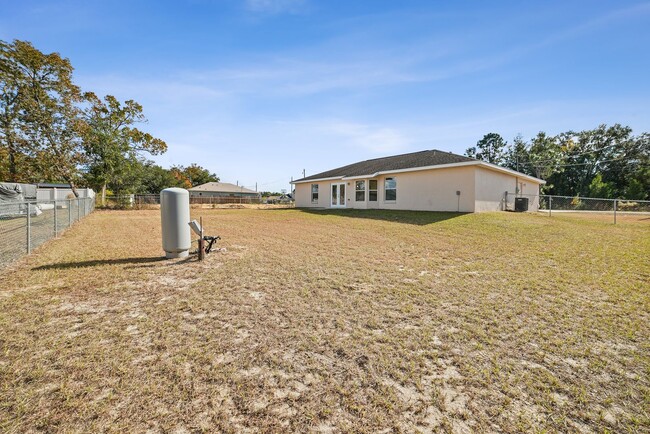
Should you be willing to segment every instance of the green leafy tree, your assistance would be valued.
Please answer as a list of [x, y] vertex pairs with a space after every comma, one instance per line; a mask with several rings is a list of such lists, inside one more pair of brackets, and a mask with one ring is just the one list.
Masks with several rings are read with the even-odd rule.
[[264, 191], [260, 193], [262, 197], [279, 196], [283, 195], [281, 194], [283, 193], [277, 192]]
[[514, 139], [512, 144], [505, 151], [504, 166], [513, 170], [532, 175], [532, 167], [530, 163], [529, 146], [520, 133]]
[[634, 149], [631, 156], [627, 159], [628, 163], [624, 169], [618, 169], [615, 173], [620, 174], [620, 177], [626, 180], [626, 182], [622, 189], [624, 197], [629, 199], [650, 200], [650, 133], [644, 133], [636, 138]]
[[[20, 153], [19, 149], [20, 137], [18, 136], [21, 111], [21, 90], [25, 85], [26, 77], [22, 72], [17, 62], [17, 52], [23, 43], [19, 41], [10, 44], [0, 40], [0, 89], [1, 93], [0, 98], [0, 158], [0, 173], [2, 178], [14, 182], [21, 181], [18, 177], [17, 163]], [[18, 43], [19, 48], [15, 48]]]
[[176, 178], [169, 169], [166, 169], [159, 166], [150, 161], [142, 163], [140, 180], [138, 193], [158, 193], [165, 188], [174, 187], [183, 187], [183, 183]]
[[564, 160], [562, 148], [562, 140], [561, 136], [555, 137], [548, 136], [545, 132], [539, 132], [531, 141], [528, 158], [529, 160], [530, 170], [535, 177], [549, 181], [542, 189], [549, 192], [554, 185], [550, 177], [555, 174], [561, 174], [563, 170], [562, 164]]
[[633, 136], [631, 128], [617, 124], [612, 126], [602, 125], [592, 130], [586, 130], [578, 132], [568, 131], [552, 137], [541, 131], [527, 144], [520, 136], [516, 137], [512, 145], [506, 148], [506, 166], [515, 169], [518, 164], [520, 171], [548, 181], [543, 190], [548, 193], [570, 196], [590, 196], [594, 197], [642, 199], [650, 197], [650, 134], [644, 133], [639, 136]]
[[[15, 182], [36, 182], [44, 179], [36, 157], [44, 155], [44, 137], [39, 141], [33, 141], [34, 137], [38, 137], [39, 121], [47, 122], [46, 110], [52, 115], [57, 101], [61, 102], [61, 96], [68, 94], [67, 102], [73, 99], [77, 89], [73, 87], [70, 80], [71, 68], [69, 62], [55, 53], [47, 55], [34, 48], [32, 44], [25, 41], [16, 40], [11, 43], [0, 41], [0, 153], [7, 157], [0, 160], [0, 171], [5, 179]], [[66, 113], [58, 113], [61, 118]], [[58, 126], [63, 122], [59, 121]]]
[[209, 182], [219, 182], [219, 177], [215, 174], [197, 164], [192, 164], [186, 167], [181, 165], [177, 166], [173, 166], [170, 170], [175, 177], [185, 188], [189, 188]]
[[613, 185], [615, 197], [621, 197], [633, 199], [644, 199], [650, 192], [650, 143], [650, 134], [644, 133], [639, 136], [633, 136], [630, 129], [630, 135], [622, 140], [617, 141], [601, 164], [598, 170], [602, 173], [604, 181]]
[[616, 124], [612, 126], [602, 125], [592, 130], [586, 130], [575, 133], [571, 132], [563, 133], [560, 137], [561, 150], [563, 154], [562, 169], [550, 177], [559, 193], [574, 196], [584, 196], [589, 194], [591, 182], [599, 172], [602, 176], [602, 181], [612, 186], [611, 194], [616, 196], [621, 192], [628, 181], [619, 177], [631, 168], [630, 164], [636, 149], [636, 140], [632, 134], [631, 128]]
[[85, 129], [84, 134], [84, 149], [88, 157], [87, 178], [94, 187], [101, 190], [102, 203], [105, 203], [106, 192], [108, 184], [123, 185], [125, 180], [132, 180], [139, 168], [140, 160], [144, 152], [154, 155], [164, 153], [167, 149], [166, 143], [162, 140], [145, 133], [134, 127], [135, 124], [147, 122], [141, 105], [132, 100], [128, 100], [122, 104], [114, 97], [108, 94], [102, 102], [94, 93], [85, 93], [85, 98], [90, 104], [84, 112]]
[[643, 177], [636, 178], [630, 180], [623, 193], [623, 197], [627, 199], [647, 200], [650, 199], [650, 186], [648, 181], [650, 178], [650, 169], [646, 169], [643, 173]]
[[587, 194], [588, 197], [601, 198], [609, 198], [613, 196], [615, 191], [614, 186], [610, 183], [604, 182], [603, 179], [602, 173], [597, 173], [592, 180], [589, 186]]
[[24, 78], [20, 91], [21, 119], [20, 128], [27, 139], [23, 152], [31, 157], [39, 177], [36, 181], [63, 180], [69, 184], [74, 194], [78, 196], [75, 183], [79, 178], [79, 169], [85, 160], [80, 137], [81, 127], [78, 104], [81, 99], [81, 91], [72, 81], [73, 68], [69, 60], [61, 57], [58, 53], [45, 54], [35, 48], [31, 44], [15, 41], [16, 53], [15, 58]]
[[504, 150], [506, 146], [506, 143], [500, 135], [496, 133], [490, 133], [485, 135], [482, 139], [478, 141], [475, 147], [468, 148], [465, 153], [467, 156], [498, 165], [503, 163], [505, 159]]

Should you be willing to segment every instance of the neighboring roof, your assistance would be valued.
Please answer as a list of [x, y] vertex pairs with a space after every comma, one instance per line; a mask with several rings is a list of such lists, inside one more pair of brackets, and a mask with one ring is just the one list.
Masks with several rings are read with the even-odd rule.
[[189, 191], [206, 192], [234, 193], [260, 194], [258, 192], [233, 184], [229, 183], [215, 182], [209, 182], [204, 184], [190, 188]]
[[36, 184], [38, 188], [70, 188], [70, 185], [67, 183], [40, 183]]
[[478, 165], [489, 169], [511, 174], [526, 179], [541, 183], [546, 182], [534, 177], [489, 163], [464, 156], [437, 150], [428, 150], [417, 152], [367, 160], [323, 172], [293, 181], [293, 184], [317, 180], [363, 178], [374, 177], [383, 174], [429, 169]]

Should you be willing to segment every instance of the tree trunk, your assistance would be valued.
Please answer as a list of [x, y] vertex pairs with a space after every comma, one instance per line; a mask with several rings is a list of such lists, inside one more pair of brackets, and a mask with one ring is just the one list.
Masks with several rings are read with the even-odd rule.
[[6, 141], [7, 145], [9, 162], [9, 177], [8, 181], [13, 182], [17, 182], [16, 155], [16, 151], [15, 146], [10, 128], [6, 124], [4, 127]]
[[105, 206], [106, 202], [106, 189], [107, 187], [105, 182], [102, 186], [102, 206]]
[[73, 181], [69, 181], [69, 184], [73, 193], [75, 197], [75, 198], [79, 198], [79, 194], [75, 186]]
[[15, 151], [14, 147], [12, 143], [8, 143], [9, 171], [9, 181], [12, 182], [17, 182], [17, 174], [15, 158]]
[[71, 189], [73, 194], [74, 194], [75, 198], [79, 198], [79, 194], [77, 190], [73, 180], [71, 177], [65, 176], [65, 179], [68, 183]]

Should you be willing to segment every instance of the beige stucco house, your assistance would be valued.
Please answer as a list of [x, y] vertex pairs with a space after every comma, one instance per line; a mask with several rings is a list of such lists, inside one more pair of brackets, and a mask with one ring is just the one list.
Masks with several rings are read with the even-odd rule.
[[469, 212], [496, 211], [505, 209], [506, 191], [511, 202], [517, 194], [529, 198], [529, 211], [537, 211], [539, 204], [539, 188], [545, 181], [525, 174], [472, 158], [436, 150], [430, 150], [363, 161], [334, 169], [293, 181], [295, 189], [295, 203], [297, 207], [317, 208], [391, 209], [436, 211]]

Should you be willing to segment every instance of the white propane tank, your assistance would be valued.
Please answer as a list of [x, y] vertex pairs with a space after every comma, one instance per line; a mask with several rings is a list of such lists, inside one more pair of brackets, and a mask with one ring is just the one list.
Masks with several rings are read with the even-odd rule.
[[161, 191], [160, 196], [161, 211], [162, 241], [163, 249], [166, 253], [166, 258], [178, 258], [187, 257], [191, 246], [190, 221], [189, 192], [187, 190], [179, 188], [169, 188]]

